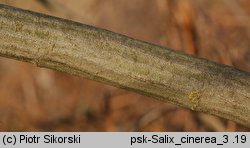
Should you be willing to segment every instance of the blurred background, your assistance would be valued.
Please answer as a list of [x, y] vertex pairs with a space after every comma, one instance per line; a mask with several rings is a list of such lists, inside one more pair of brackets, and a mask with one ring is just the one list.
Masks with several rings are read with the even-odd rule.
[[[89, 80], [50, 70], [36, 67], [33, 65], [0, 57], [0, 131], [250, 131], [250, 130], [231, 121], [208, 115], [195, 112], [169, 104], [160, 102], [144, 96]], [[250, 1], [246, 0], [125, 0], [24, 0], [0, 0], [0, 3], [68, 19], [103, 28], [141, 40], [193, 54], [224, 64], [233, 66], [239, 69], [250, 72]]]

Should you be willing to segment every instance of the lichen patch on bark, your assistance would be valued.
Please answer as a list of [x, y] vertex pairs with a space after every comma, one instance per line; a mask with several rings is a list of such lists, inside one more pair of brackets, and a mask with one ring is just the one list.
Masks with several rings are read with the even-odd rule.
[[198, 91], [194, 90], [190, 92], [188, 96], [189, 101], [191, 105], [191, 109], [193, 110], [198, 107], [200, 101], [200, 97], [201, 95]]

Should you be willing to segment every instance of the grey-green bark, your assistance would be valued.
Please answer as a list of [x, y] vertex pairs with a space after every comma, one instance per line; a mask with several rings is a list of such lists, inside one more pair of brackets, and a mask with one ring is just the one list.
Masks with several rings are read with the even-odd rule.
[[232, 120], [245, 126], [250, 127], [250, 74], [233, 68], [228, 66], [222, 65], [200, 58], [137, 40], [105, 30], [82, 24], [71, 21], [23, 10], [7, 6], [0, 5], [0, 55], [4, 57], [11, 58], [35, 64], [40, 67], [44, 67], [64, 72], [129, 90], [166, 102], [172, 103], [187, 108], [208, 113]]

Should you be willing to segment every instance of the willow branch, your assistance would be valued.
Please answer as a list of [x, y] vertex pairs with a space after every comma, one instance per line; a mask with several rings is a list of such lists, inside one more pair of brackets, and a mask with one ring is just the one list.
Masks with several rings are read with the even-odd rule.
[[82, 24], [71, 21], [36, 13], [7, 6], [0, 4], [0, 55], [9, 58], [32, 63], [40, 67], [44, 67], [64, 72], [129, 90], [166, 102], [172, 103], [187, 108], [197, 111], [208, 113], [232, 120], [245, 126], [250, 127], [250, 74], [233, 68], [228, 66], [218, 64], [210, 61], [162, 47], [144, 42], [105, 30]]

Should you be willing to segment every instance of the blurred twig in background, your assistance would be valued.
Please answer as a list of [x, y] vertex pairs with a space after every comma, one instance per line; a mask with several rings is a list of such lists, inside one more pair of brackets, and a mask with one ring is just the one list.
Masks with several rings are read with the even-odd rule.
[[37, 1], [47, 8], [50, 9], [52, 9], [52, 6], [49, 0], [37, 0]]

